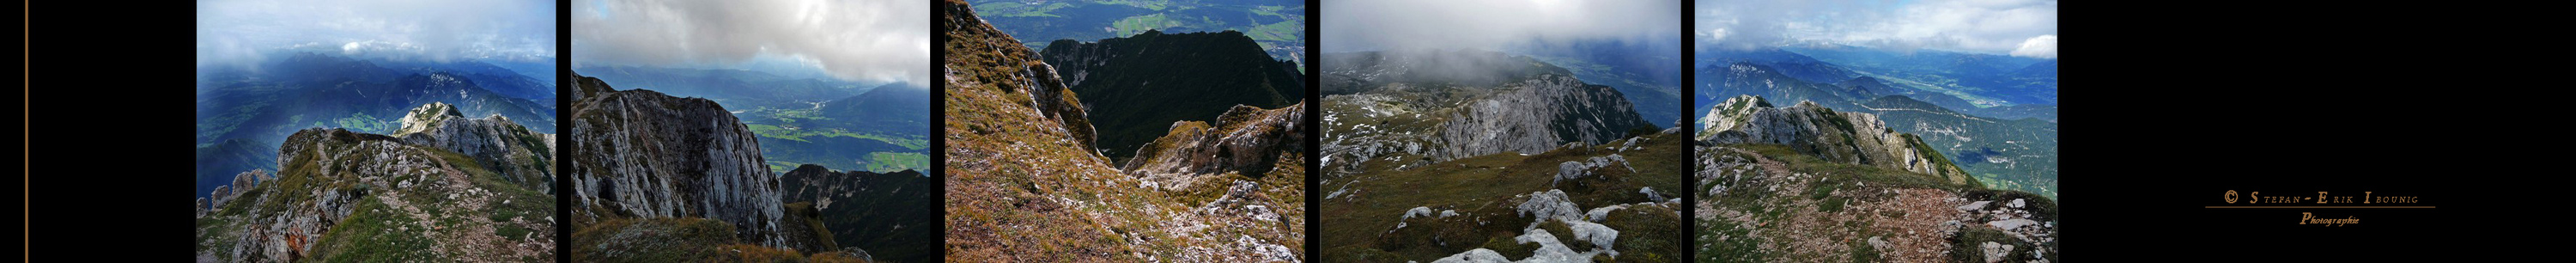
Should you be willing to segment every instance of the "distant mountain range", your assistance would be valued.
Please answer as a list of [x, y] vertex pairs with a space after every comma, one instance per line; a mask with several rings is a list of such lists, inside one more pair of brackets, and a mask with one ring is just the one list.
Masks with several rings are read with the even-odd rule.
[[1991, 186], [2054, 196], [2057, 177], [2057, 108], [2055, 104], [2055, 60], [1924, 50], [1905, 53], [1846, 46], [1797, 46], [1772, 49], [1746, 50], [1718, 50], [1701, 54], [1694, 92], [1697, 111], [1709, 111], [1728, 98], [1741, 95], [1759, 96], [1778, 104], [1808, 102], [1839, 111], [1874, 113], [1895, 131], [1919, 135], [1927, 143]]
[[782, 109], [796, 109], [813, 108], [814, 104], [857, 95], [868, 90], [858, 84], [825, 78], [793, 78], [757, 71], [729, 69], [702, 69], [626, 66], [591, 66], [575, 69], [585, 75], [633, 89], [648, 89], [675, 96], [706, 98], [739, 109], [775, 108]]

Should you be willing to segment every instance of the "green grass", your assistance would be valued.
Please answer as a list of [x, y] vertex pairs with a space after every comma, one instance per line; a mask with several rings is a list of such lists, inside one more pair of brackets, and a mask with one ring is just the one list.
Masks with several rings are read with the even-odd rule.
[[865, 162], [864, 169], [876, 172], [890, 172], [908, 169], [919, 171], [928, 171], [929, 159], [928, 155], [919, 153], [871, 152]]
[[1124, 18], [1112, 23], [1112, 26], [1119, 36], [1127, 36], [1140, 34], [1150, 30], [1178, 27], [1184, 25], [1181, 20], [1172, 19], [1165, 14], [1159, 13], [1154, 14], [1141, 15]]
[[[1328, 188], [1356, 180], [1347, 188], [1358, 196], [1323, 200], [1323, 244], [1332, 244], [1322, 261], [1376, 261], [1380, 262], [1429, 261], [1476, 247], [1443, 247], [1425, 237], [1436, 236], [1450, 244], [1474, 243], [1460, 240], [1487, 240], [1480, 246], [1516, 259], [1529, 256], [1532, 248], [1510, 242], [1531, 219], [1516, 216], [1517, 196], [1550, 189], [1564, 190], [1578, 207], [1586, 210], [1604, 206], [1652, 201], [1636, 191], [1641, 187], [1652, 187], [1667, 194], [1686, 187], [1684, 165], [1680, 134], [1651, 136], [1637, 144], [1647, 148], [1618, 152], [1600, 146], [1557, 150], [1526, 156], [1508, 152], [1446, 161], [1400, 170], [1394, 168], [1404, 162], [1369, 162], [1361, 174], [1328, 182]], [[1622, 231], [1619, 244], [1623, 259], [1636, 259], [1626, 254], [1643, 253], [1638, 257], [1678, 259], [1685, 243], [1680, 218], [1647, 216], [1624, 218], [1615, 216], [1604, 224]], [[1550, 185], [1559, 164], [1612, 154], [1622, 155], [1637, 172], [1615, 167], [1594, 170], [1596, 176]], [[1430, 207], [1436, 210], [1456, 209], [1463, 215], [1445, 220], [1414, 218], [1402, 229], [1393, 228], [1404, 211], [1414, 207]], [[1587, 242], [1571, 241], [1572, 233], [1559, 226], [1549, 231], [1581, 251], [1592, 245]], [[1641, 209], [1633, 207], [1618, 214], [1644, 212], [1671, 215], [1672, 210], [1656, 208]], [[1465, 219], [1481, 216], [1486, 221], [1483, 226]], [[1402, 259], [1379, 260], [1371, 259], [1391, 254]], [[1395, 154], [1410, 159], [1418, 156]]]
[[313, 256], [311, 260], [327, 262], [396, 262], [434, 260], [434, 241], [421, 237], [421, 232], [428, 230], [417, 226], [417, 221], [374, 198], [363, 198], [357, 207], [328, 232], [316, 238], [321, 238], [310, 251]]

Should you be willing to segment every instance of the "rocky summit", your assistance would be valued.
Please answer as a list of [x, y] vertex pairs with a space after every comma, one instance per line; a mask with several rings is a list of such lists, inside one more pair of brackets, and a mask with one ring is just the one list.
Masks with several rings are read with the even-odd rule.
[[1760, 97], [1747, 95], [1732, 98], [1716, 106], [1703, 119], [1702, 132], [1695, 137], [1703, 145], [1730, 144], [1765, 144], [1784, 145], [1808, 155], [1836, 162], [1869, 165], [1930, 175], [1952, 184], [1967, 184], [1974, 180], [1969, 175], [1915, 135], [1895, 132], [1873, 114], [1854, 112], [1839, 112], [1808, 101], [1784, 108], [1776, 108]]
[[761, 155], [755, 135], [721, 105], [707, 99], [675, 97], [648, 90], [617, 90], [603, 82], [575, 73], [575, 101], [572, 106], [571, 163], [568, 175], [573, 191], [574, 222], [577, 226], [614, 218], [700, 218], [718, 220], [733, 225], [741, 241], [771, 247], [800, 247], [809, 245], [790, 243], [792, 235], [812, 235], [808, 233], [787, 233], [780, 228], [783, 212], [778, 186]]
[[1337, 76], [1326, 84], [1342, 88], [1327, 90], [1323, 103], [1323, 144], [1321, 148], [1328, 177], [1340, 177], [1381, 165], [1402, 169], [1440, 161], [1509, 152], [1535, 154], [1570, 144], [1597, 145], [1628, 138], [1633, 130], [1654, 126], [1642, 119], [1619, 91], [1607, 86], [1588, 84], [1562, 69], [1532, 59], [1498, 53], [1429, 51], [1425, 52], [1365, 52], [1327, 55], [1324, 66], [1327, 75]]
[[[945, 220], [945, 262], [1303, 262], [1305, 231], [1303, 191], [1305, 164], [1299, 155], [1278, 156], [1264, 174], [1250, 175], [1234, 172], [1200, 177], [1187, 187], [1165, 188], [1146, 178], [1123, 173], [1098, 151], [1081, 99], [1075, 97], [1055, 70], [1019, 41], [986, 23], [962, 0], [934, 2], [934, 38], [944, 44], [943, 63], [935, 66], [945, 82], [946, 135]], [[1258, 127], [1261, 119], [1281, 117], [1275, 109], [1227, 115], [1247, 117], [1241, 121], [1220, 120], [1212, 133], [1266, 134], [1269, 128], [1229, 129], [1225, 126]], [[1223, 165], [1246, 159], [1171, 156], [1152, 158], [1172, 160], [1228, 160], [1214, 162], [1180, 161], [1220, 166], [1164, 166], [1174, 171], [1244, 171]], [[1163, 152], [1211, 145], [1274, 146], [1283, 142], [1215, 143], [1148, 149]], [[1164, 138], [1153, 141], [1182, 142], [1205, 137]], [[1275, 136], [1237, 136], [1245, 140]]]
[[[273, 174], [257, 170], [236, 175], [235, 191], [217, 194], [197, 219], [196, 242], [199, 262], [346, 261], [543, 261], [554, 258], [554, 198], [541, 189], [552, 161], [544, 136], [500, 118], [472, 119], [451, 116], [407, 122], [403, 130], [420, 131], [401, 137], [353, 132], [341, 129], [305, 129], [289, 135], [278, 149], [279, 171]], [[450, 113], [433, 104], [417, 108]]]

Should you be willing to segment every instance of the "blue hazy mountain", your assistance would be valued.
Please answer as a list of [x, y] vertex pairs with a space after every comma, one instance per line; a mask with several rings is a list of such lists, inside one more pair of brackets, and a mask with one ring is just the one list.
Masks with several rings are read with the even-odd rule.
[[1531, 51], [1532, 57], [1546, 63], [1563, 67], [1585, 82], [1609, 86], [1620, 91], [1634, 106], [1641, 118], [1662, 127], [1673, 127], [1683, 113], [1680, 102], [1684, 95], [1681, 91], [1683, 72], [1677, 46], [1663, 45], [1622, 43], [1606, 41], [1579, 41], [1559, 50]]
[[[196, 101], [196, 133], [198, 195], [229, 182], [232, 175], [251, 169], [275, 169], [276, 145], [293, 132], [308, 128], [342, 128], [365, 133], [389, 133], [400, 126], [399, 120], [408, 109], [433, 102], [455, 105], [463, 115], [476, 117], [499, 115], [538, 133], [553, 133], [556, 120], [552, 82], [539, 82], [516, 71], [473, 61], [430, 62], [389, 62], [382, 60], [349, 58], [319, 53], [288, 53], [251, 68], [201, 68]], [[484, 88], [483, 80], [509, 87], [516, 96]]]
[[1304, 60], [1307, 19], [1304, 15], [1307, 8], [1302, 1], [1286, 0], [1173, 0], [1151, 1], [1057, 1], [999, 0], [972, 0], [972, 6], [985, 20], [1033, 50], [1042, 50], [1053, 41], [1067, 39], [1089, 42], [1101, 39], [1136, 35], [1149, 30], [1158, 30], [1169, 33], [1239, 31], [1256, 40], [1266, 53], [1277, 59], [1308, 63]]
[[783, 76], [762, 71], [735, 69], [698, 69], [628, 66], [594, 66], [576, 69], [586, 75], [625, 87], [652, 90], [679, 97], [698, 97], [713, 100], [736, 110], [764, 108], [812, 108], [822, 102], [854, 96], [866, 91], [860, 84], [827, 78], [800, 78]]
[[[1945, 93], [1960, 97], [1982, 107], [2028, 104], [2057, 105], [2057, 94], [2053, 60], [1990, 54], [1965, 53], [1924, 49], [1905, 52], [1863, 47], [1830, 45], [1804, 45], [1781, 48], [1786, 51], [1801, 54], [1855, 71], [1868, 73], [1883, 79], [1906, 80], [1895, 84], [1912, 86], [1916, 89]], [[2024, 75], [2025, 69], [2043, 63], [2045, 69], [2029, 71], [2043, 76]]]

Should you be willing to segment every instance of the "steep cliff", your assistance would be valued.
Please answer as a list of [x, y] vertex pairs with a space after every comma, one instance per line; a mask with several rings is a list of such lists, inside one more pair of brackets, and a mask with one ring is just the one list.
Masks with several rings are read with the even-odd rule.
[[[637, 218], [703, 218], [723, 221], [739, 228], [735, 232], [741, 241], [772, 247], [798, 247], [806, 245], [789, 243], [779, 225], [783, 215], [777, 183], [763, 160], [754, 134], [719, 104], [705, 99], [673, 97], [649, 90], [616, 90], [603, 82], [576, 74], [571, 141], [567, 146], [571, 151], [568, 177], [573, 186], [574, 225], [582, 226], [610, 219]], [[789, 235], [812, 235], [809, 233], [784, 233]]]
[[1114, 160], [1124, 161], [1135, 154], [1136, 147], [1163, 136], [1169, 124], [1180, 121], [1208, 122], [1236, 105], [1276, 108], [1299, 102], [1305, 94], [1304, 76], [1295, 63], [1271, 59], [1253, 39], [1235, 31], [1166, 34], [1160, 31], [1148, 31], [1134, 36], [1103, 39], [1088, 43], [1069, 39], [1053, 41], [1040, 54], [1046, 64], [1054, 66], [1057, 74], [1079, 98], [1100, 133], [1098, 145]]
[[[197, 218], [196, 240], [199, 261], [232, 262], [269, 261], [542, 261], [554, 257], [554, 197], [534, 187], [542, 184], [520, 179], [542, 177], [541, 171], [551, 171], [552, 154], [526, 154], [544, 151], [543, 136], [498, 117], [482, 119], [447, 118], [413, 124], [449, 128], [402, 127], [429, 131], [405, 138], [353, 132], [342, 129], [305, 129], [288, 136], [278, 149], [279, 172], [251, 171], [235, 176], [239, 191], [216, 194], [212, 206]], [[497, 145], [445, 143], [459, 141], [491, 142]]]
[[1205, 179], [1223, 183], [1199, 183], [1183, 189], [1162, 189], [1144, 179], [1119, 172], [1106, 157], [1096, 153], [1092, 128], [1081, 104], [1051, 66], [1037, 59], [1039, 55], [977, 17], [968, 4], [958, 0], [934, 2], [934, 36], [945, 51], [937, 70], [944, 78], [946, 120], [945, 235], [945, 260], [956, 262], [1026, 261], [1031, 262], [1099, 261], [1262, 262], [1298, 262], [1304, 260], [1303, 189], [1304, 168], [1299, 156], [1282, 156], [1268, 173], [1257, 176], [1230, 173]]

